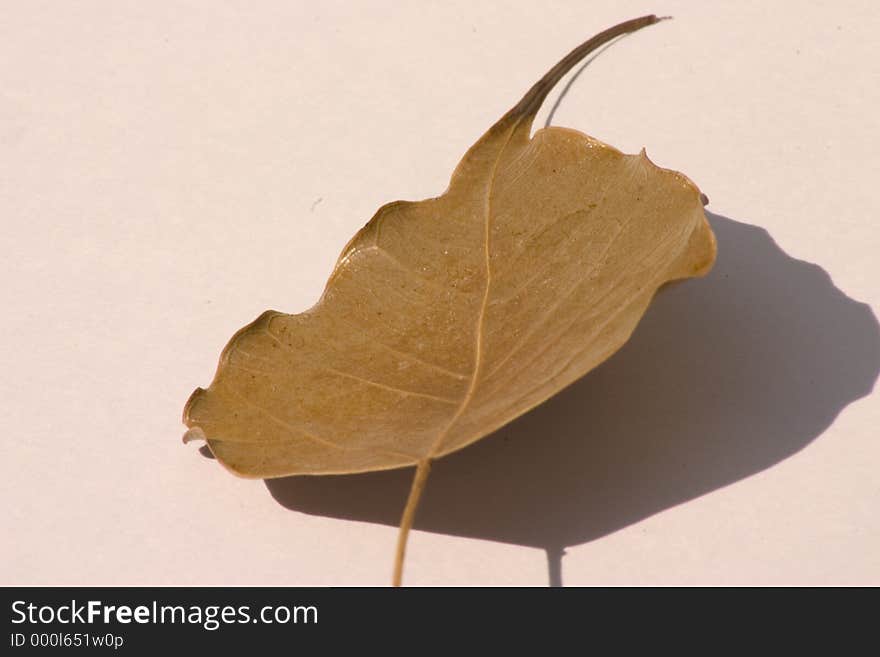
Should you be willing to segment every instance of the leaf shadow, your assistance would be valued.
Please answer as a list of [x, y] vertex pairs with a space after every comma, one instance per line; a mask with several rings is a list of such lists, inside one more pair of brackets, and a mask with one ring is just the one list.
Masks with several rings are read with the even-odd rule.
[[[771, 467], [805, 447], [826, 430], [845, 406], [870, 392], [880, 370], [880, 331], [871, 307], [848, 298], [819, 266], [787, 256], [764, 229], [709, 213], [720, 247], [715, 269], [704, 279], [672, 284], [660, 292], [629, 342], [604, 364], [539, 407], [480, 442], [435, 463], [414, 529], [541, 548], [547, 552], [550, 585], [561, 585], [564, 548], [588, 542]], [[271, 479], [265, 482], [273, 498], [287, 508], [306, 513], [396, 526], [411, 482], [412, 469], [354, 475]]]
[[571, 76], [557, 96], [556, 100], [551, 107], [544, 122], [544, 128], [550, 127], [557, 111], [573, 86], [588, 67], [607, 50], [624, 39], [632, 36], [632, 33], [626, 33], [610, 41], [600, 48], [591, 56], [582, 63]]

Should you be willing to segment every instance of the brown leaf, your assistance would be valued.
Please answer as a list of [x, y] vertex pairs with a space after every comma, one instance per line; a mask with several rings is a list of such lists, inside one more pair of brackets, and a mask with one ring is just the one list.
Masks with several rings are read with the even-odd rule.
[[643, 152], [630, 156], [574, 130], [550, 126], [529, 137], [534, 116], [553, 85], [589, 52], [618, 36], [658, 21], [651, 15], [613, 27], [581, 45], [554, 67], [463, 156], [444, 195], [418, 202], [397, 201], [382, 207], [345, 247], [317, 305], [296, 316], [269, 310], [236, 334], [224, 350], [213, 383], [191, 395], [184, 412], [188, 438], [204, 438], [219, 461], [236, 474], [260, 478], [302, 474], [350, 473], [419, 465], [402, 523], [396, 578], [398, 582], [406, 536], [432, 460], [469, 445], [533, 408], [601, 363], [625, 343], [658, 287], [670, 280], [702, 275], [713, 265], [716, 245], [702, 209], [700, 190], [683, 174], [656, 167]]

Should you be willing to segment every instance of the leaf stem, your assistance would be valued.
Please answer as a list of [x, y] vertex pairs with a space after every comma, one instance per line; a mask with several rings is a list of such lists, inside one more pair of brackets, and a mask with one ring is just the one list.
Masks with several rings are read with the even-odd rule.
[[432, 460], [428, 458], [418, 462], [408, 499], [402, 515], [399, 531], [393, 571], [392, 586], [399, 587], [402, 581], [402, 573], [408, 535], [413, 523], [421, 495], [425, 487], [431, 468]]

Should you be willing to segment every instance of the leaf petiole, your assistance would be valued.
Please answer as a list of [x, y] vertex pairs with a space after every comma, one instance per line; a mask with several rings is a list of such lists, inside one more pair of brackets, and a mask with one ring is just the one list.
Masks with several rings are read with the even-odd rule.
[[432, 460], [428, 458], [418, 462], [413, 481], [405, 508], [401, 519], [395, 556], [392, 580], [392, 586], [399, 587], [402, 581], [402, 573], [408, 535], [412, 526], [421, 495], [425, 487], [431, 467]]

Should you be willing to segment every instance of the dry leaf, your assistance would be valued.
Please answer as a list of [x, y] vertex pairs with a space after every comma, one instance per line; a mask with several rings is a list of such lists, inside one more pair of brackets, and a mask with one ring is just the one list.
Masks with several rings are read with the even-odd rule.
[[418, 202], [397, 201], [382, 207], [345, 247], [317, 305], [297, 316], [269, 310], [236, 334], [224, 350], [213, 383], [191, 395], [184, 412], [188, 438], [205, 439], [218, 460], [237, 475], [265, 478], [299, 474], [350, 473], [417, 465], [416, 476], [401, 524], [394, 581], [399, 583], [406, 538], [432, 460], [469, 445], [533, 408], [601, 363], [625, 343], [658, 287], [669, 280], [701, 275], [713, 265], [716, 246], [696, 187], [685, 175], [656, 167], [645, 154], [627, 155], [577, 131], [550, 126], [529, 137], [533, 118], [552, 86], [584, 56], [614, 38], [658, 21], [649, 16], [622, 23], [585, 42], [554, 67], [464, 155], [444, 195]]

